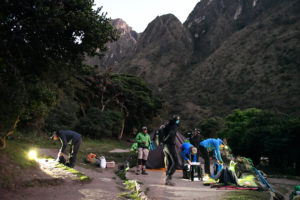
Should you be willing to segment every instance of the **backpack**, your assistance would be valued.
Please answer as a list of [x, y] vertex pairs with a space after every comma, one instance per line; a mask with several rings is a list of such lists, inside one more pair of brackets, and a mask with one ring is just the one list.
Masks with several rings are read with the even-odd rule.
[[234, 172], [230, 170], [227, 168], [223, 168], [215, 177], [215, 179], [219, 179], [219, 183], [223, 183], [225, 185], [238, 185], [238, 180]]
[[156, 146], [158, 146], [162, 144], [163, 144], [165, 136], [165, 133], [163, 128], [160, 128], [156, 130], [155, 133], [155, 140]]

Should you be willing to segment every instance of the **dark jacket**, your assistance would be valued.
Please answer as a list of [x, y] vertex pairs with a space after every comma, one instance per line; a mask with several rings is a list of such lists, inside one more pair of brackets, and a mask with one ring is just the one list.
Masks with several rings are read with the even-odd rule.
[[81, 141], [81, 134], [78, 133], [74, 131], [68, 130], [59, 130], [57, 133], [57, 135], [59, 138], [62, 144], [60, 151], [60, 152], [64, 153], [65, 149], [66, 149], [67, 145], [70, 141], [72, 141], [71, 144], [73, 145]]
[[200, 142], [201, 142], [203, 141], [203, 137], [199, 134], [195, 134], [197, 135], [193, 135], [190, 139], [190, 143], [194, 146], [199, 150]]
[[173, 120], [170, 120], [168, 124], [166, 126], [163, 131], [164, 131], [165, 138], [164, 139], [164, 144], [176, 145], [175, 144], [176, 133], [178, 129], [178, 125], [176, 123], [176, 119], [171, 119]]

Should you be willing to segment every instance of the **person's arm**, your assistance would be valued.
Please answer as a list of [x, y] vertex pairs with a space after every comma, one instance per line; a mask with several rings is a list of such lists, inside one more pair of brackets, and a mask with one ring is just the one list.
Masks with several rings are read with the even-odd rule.
[[141, 135], [141, 133], [137, 133], [139, 134], [136, 136], [136, 141], [138, 144], [142, 144], [142, 140], [143, 142]]
[[187, 162], [189, 160], [187, 156], [186, 156], [188, 153], [186, 149], [183, 149], [182, 152], [182, 156]]
[[59, 151], [60, 155], [62, 155], [62, 152], [63, 154], [67, 146], [67, 140], [65, 135], [61, 134], [59, 137], [60, 141], [61, 141], [62, 145]]
[[215, 157], [218, 161], [223, 162], [220, 154], [219, 146], [216, 146], [214, 151]]

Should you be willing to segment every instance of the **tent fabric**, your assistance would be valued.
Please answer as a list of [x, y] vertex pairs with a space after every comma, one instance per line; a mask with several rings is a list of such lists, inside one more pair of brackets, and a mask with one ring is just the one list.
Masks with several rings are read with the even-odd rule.
[[[156, 148], [156, 149], [149, 152], [149, 154], [148, 159], [146, 163], [146, 168], [149, 169], [156, 169], [163, 168], [165, 167], [164, 160], [163, 145], [161, 145]], [[175, 147], [176, 152], [178, 159], [178, 166], [176, 166], [176, 169], [182, 169], [182, 161], [183, 163], [181, 156], [181, 144], [183, 144], [184, 143], [186, 138], [179, 132], [176, 132]], [[152, 132], [150, 135], [151, 139], [153, 140], [155, 136], [155, 132]]]

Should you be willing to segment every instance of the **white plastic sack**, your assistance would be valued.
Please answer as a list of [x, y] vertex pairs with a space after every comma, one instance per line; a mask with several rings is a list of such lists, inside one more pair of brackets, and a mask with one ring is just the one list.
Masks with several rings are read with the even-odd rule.
[[104, 156], [101, 156], [100, 159], [101, 162], [100, 165], [101, 168], [106, 168], [106, 160]]

